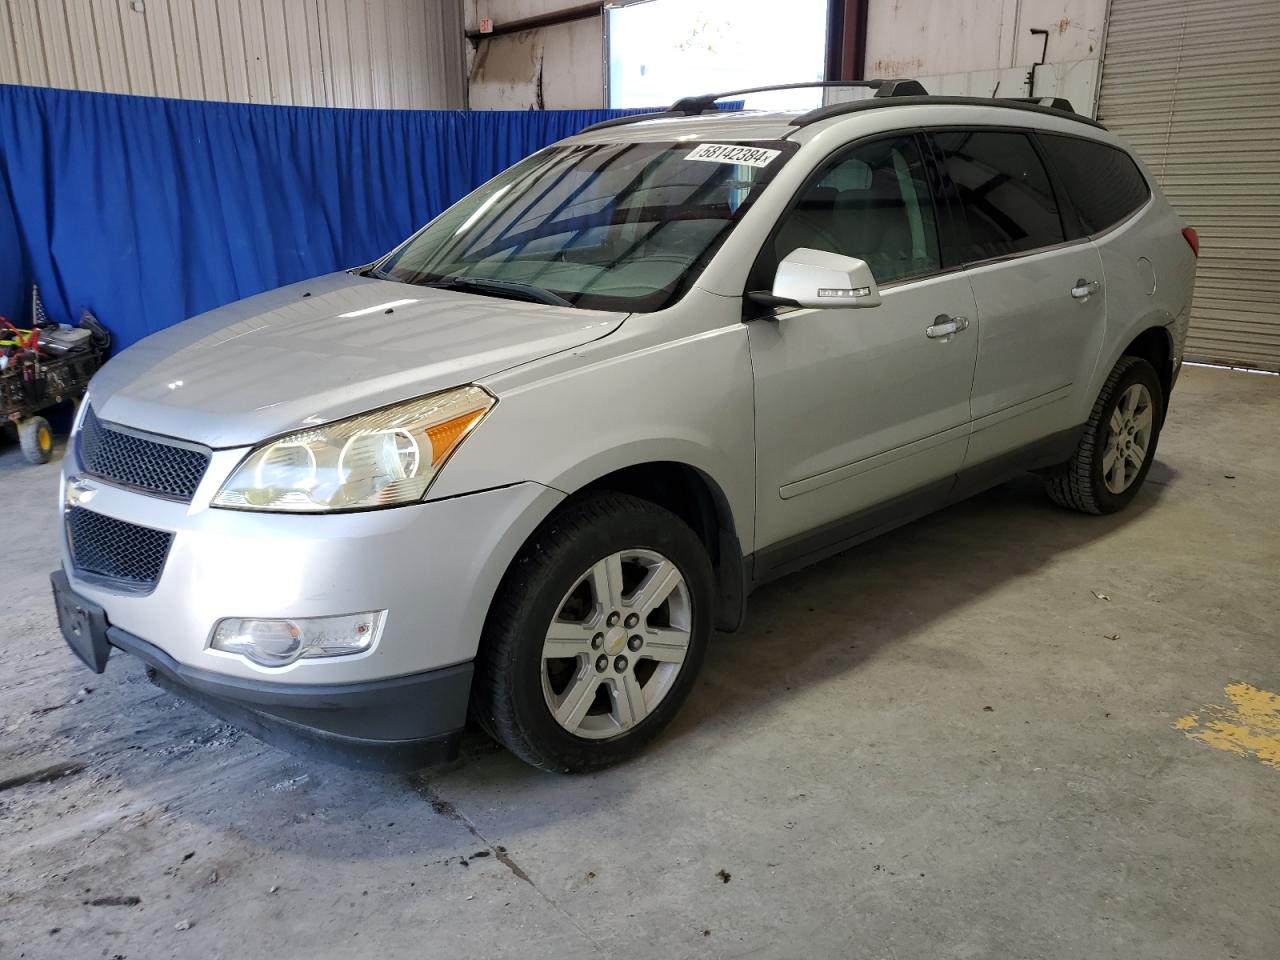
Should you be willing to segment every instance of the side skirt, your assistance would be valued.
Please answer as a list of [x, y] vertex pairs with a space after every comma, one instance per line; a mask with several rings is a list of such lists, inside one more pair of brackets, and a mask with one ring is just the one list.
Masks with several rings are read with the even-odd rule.
[[966, 468], [958, 475], [956, 485], [948, 502], [952, 503], [966, 499], [1009, 480], [1024, 472], [1040, 470], [1063, 464], [1072, 457], [1078, 445], [1086, 425], [1080, 424], [989, 460]]
[[1067, 461], [1075, 451], [1084, 428], [1082, 424], [965, 469], [957, 474], [815, 529], [768, 546], [745, 558], [745, 566], [750, 572], [752, 589], [839, 553], [951, 504], [966, 499], [1026, 472], [1052, 467]]

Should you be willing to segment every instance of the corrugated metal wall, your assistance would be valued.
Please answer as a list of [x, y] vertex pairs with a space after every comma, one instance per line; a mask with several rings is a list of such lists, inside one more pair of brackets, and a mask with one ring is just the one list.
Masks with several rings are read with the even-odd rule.
[[1280, 96], [1280, 0], [1112, 0], [1103, 63], [1098, 119], [1130, 143], [1150, 167], [1172, 203], [1202, 237], [1192, 321], [1186, 350], [1187, 358], [1280, 371]]
[[368, 108], [462, 108], [466, 102], [462, 0], [0, 0], [0, 82], [195, 99]]

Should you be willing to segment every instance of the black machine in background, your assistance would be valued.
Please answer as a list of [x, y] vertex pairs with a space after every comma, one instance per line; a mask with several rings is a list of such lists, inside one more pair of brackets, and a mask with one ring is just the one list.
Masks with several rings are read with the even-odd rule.
[[24, 454], [32, 463], [46, 463], [51, 457], [53, 446], [53, 432], [42, 412], [65, 401], [80, 401], [92, 376], [101, 365], [110, 344], [110, 334], [89, 311], [84, 311], [79, 326], [62, 325], [50, 320], [45, 313], [37, 290], [33, 290], [32, 318], [30, 328], [21, 328], [0, 317], [0, 417], [16, 434]]

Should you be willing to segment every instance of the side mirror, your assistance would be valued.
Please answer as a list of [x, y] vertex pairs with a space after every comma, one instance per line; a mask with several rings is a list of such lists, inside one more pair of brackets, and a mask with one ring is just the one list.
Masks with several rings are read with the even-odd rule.
[[749, 295], [752, 300], [774, 306], [797, 306], [807, 308], [834, 308], [875, 307], [882, 303], [878, 288], [869, 266], [861, 259], [808, 248], [798, 248], [781, 261], [778, 267], [771, 292], [753, 292]]

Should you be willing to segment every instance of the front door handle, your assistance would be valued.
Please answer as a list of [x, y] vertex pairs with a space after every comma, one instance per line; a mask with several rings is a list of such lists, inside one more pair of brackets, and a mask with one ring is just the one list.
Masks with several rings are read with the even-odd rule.
[[931, 325], [925, 329], [926, 336], [931, 339], [944, 338], [968, 328], [969, 322], [966, 317], [952, 317], [945, 314], [941, 314], [936, 317]]
[[1082, 301], [1086, 300], [1092, 295], [1098, 292], [1099, 286], [1098, 281], [1088, 281], [1081, 277], [1072, 288], [1070, 293], [1073, 298]]

